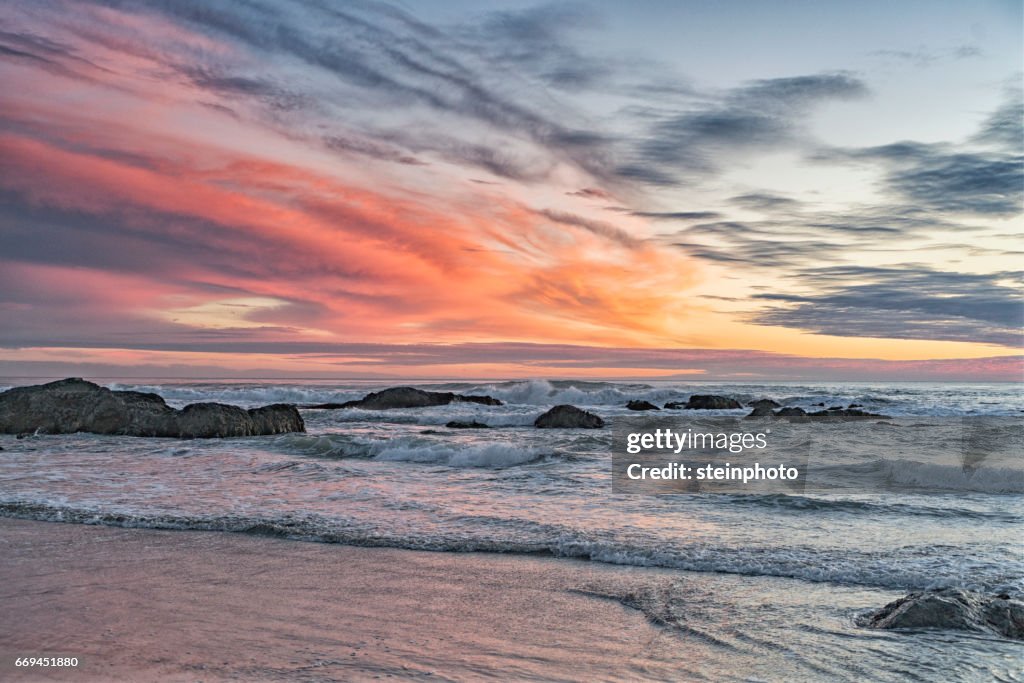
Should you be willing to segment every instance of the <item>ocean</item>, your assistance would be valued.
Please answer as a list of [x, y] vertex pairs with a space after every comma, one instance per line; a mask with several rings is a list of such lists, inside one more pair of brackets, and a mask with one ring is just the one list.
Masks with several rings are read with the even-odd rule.
[[[596, 592], [642, 610], [700, 649], [687, 676], [717, 679], [738, 662], [773, 661], [754, 676], [758, 680], [907, 680], [1021, 680], [1021, 646], [990, 635], [944, 632], [881, 633], [857, 626], [862, 614], [910, 591], [949, 585], [1019, 595], [1024, 591], [1024, 453], [1011, 428], [987, 460], [963, 462], [965, 421], [985, 416], [1018, 427], [1024, 414], [1024, 395], [1017, 384], [861, 383], [713, 383], [674, 381], [619, 382], [531, 381], [416, 383], [422, 389], [494, 396], [503, 406], [457, 403], [431, 408], [392, 410], [303, 410], [307, 434], [188, 441], [91, 435], [0, 437], [0, 514], [11, 517], [127, 527], [238, 532], [317, 542], [461, 553], [474, 551], [532, 554], [680, 572], [679, 590], [696, 615], [666, 619], [675, 604], [671, 591], [644, 596]], [[615, 423], [636, 416], [624, 406], [632, 398], [661, 404], [693, 394], [720, 394], [745, 402], [762, 398], [804, 408], [856, 404], [894, 419], [831, 426], [835, 437], [809, 455], [820, 486], [801, 492], [616, 495], [611, 490], [611, 434]], [[203, 400], [249, 407], [278, 402], [309, 404], [347, 401], [398, 382], [100, 380], [110, 388], [157, 392], [176, 407]], [[538, 430], [533, 419], [554, 405], [568, 403], [598, 414], [611, 424], [603, 430]], [[490, 429], [447, 429], [449, 420], [478, 420]], [[703, 417], [743, 417], [746, 410], [700, 411]], [[689, 595], [697, 584], [709, 587], [707, 596]], [[865, 448], [870, 439], [884, 439], [886, 448]], [[946, 453], [923, 462], [918, 453]]]

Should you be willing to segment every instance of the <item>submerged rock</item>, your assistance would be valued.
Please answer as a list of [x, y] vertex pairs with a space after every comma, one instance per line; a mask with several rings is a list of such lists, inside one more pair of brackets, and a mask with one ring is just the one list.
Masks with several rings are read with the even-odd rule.
[[491, 406], [498, 406], [503, 405], [502, 401], [488, 396], [466, 395], [457, 394], [450, 392], [432, 392], [410, 387], [395, 387], [376, 392], [371, 392], [361, 399], [340, 403], [328, 403], [309, 406], [310, 408], [322, 409], [358, 408], [370, 410], [382, 410], [440, 406], [455, 402], [469, 402]]
[[235, 406], [213, 403], [193, 404], [179, 410], [167, 406], [163, 398], [155, 394], [130, 391], [113, 391], [82, 379], [72, 378], [37, 386], [19, 387], [0, 393], [0, 432], [62, 434], [81, 432], [118, 435], [187, 438], [203, 438], [262, 435], [305, 431], [303, 420], [294, 405], [278, 404], [247, 410]]
[[626, 406], [627, 409], [635, 411], [661, 410], [657, 406], [645, 400], [630, 400]]
[[739, 402], [734, 399], [726, 397], [714, 395], [692, 395], [684, 407], [686, 409], [736, 409], [744, 407]]
[[928, 591], [915, 592], [888, 604], [862, 619], [862, 625], [878, 629], [935, 628], [994, 633], [1011, 639], [1024, 640], [1024, 602], [1011, 598], [1005, 594], [994, 596], [957, 588], [945, 588]]
[[448, 428], [457, 429], [484, 429], [489, 428], [489, 425], [476, 421], [464, 421], [454, 420], [449, 422], [444, 425]]
[[552, 408], [535, 420], [534, 426], [538, 428], [601, 428], [605, 424], [602, 418], [594, 414], [571, 405], [559, 405]]

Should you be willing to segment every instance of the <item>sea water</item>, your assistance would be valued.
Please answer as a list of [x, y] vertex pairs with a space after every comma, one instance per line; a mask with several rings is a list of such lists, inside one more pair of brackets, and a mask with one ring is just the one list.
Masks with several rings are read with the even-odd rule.
[[[1024, 459], [1017, 443], [1003, 444], [998, 466], [967, 466], [962, 462], [925, 462], [907, 455], [901, 444], [940, 450], [960, 433], [963, 418], [988, 415], [1018, 424], [1024, 415], [1024, 396], [1015, 384], [843, 383], [716, 384], [672, 381], [643, 382], [536, 381], [419, 383], [423, 389], [489, 395], [504, 401], [502, 407], [460, 402], [438, 407], [382, 411], [303, 409], [308, 433], [235, 439], [181, 440], [88, 435], [0, 437], [0, 514], [42, 520], [170, 529], [195, 529], [268, 534], [310, 541], [455, 552], [541, 553], [598, 562], [699, 572], [738, 590], [709, 600], [702, 632], [729, 645], [711, 646], [691, 674], [719, 678], [733, 656], [768, 656], [771, 642], [785, 643], [787, 665], [758, 672], [757, 678], [785, 680], [827, 671], [827, 678], [899, 680], [913, 672], [930, 681], [956, 670], [966, 678], [1020, 680], [1021, 646], [992, 636], [960, 633], [882, 634], [857, 627], [861, 613], [909, 591], [948, 586], [1020, 595], [1024, 589]], [[813, 454], [813, 464], [828, 487], [796, 492], [616, 496], [611, 487], [611, 432], [616, 422], [636, 414], [624, 408], [627, 400], [679, 401], [694, 393], [727, 395], [744, 403], [764, 397], [806, 409], [853, 404], [894, 418], [887, 423], [836, 424], [833, 439]], [[308, 404], [348, 401], [386, 385], [371, 382], [145, 381], [104, 382], [110, 388], [157, 392], [176, 408], [197, 401], [217, 401], [247, 407], [277, 402]], [[533, 419], [554, 405], [567, 403], [597, 413], [610, 424], [604, 430], [538, 430]], [[662, 621], [674, 598], [666, 594], [639, 606]], [[755, 620], [749, 618], [750, 591], [771, 608]], [[447, 429], [449, 420], [477, 420], [489, 429]], [[864, 450], [861, 438], [885, 438], [892, 448]], [[748, 409], [699, 412], [714, 417], [743, 417]], [[681, 579], [676, 590], [681, 596], [695, 584]]]

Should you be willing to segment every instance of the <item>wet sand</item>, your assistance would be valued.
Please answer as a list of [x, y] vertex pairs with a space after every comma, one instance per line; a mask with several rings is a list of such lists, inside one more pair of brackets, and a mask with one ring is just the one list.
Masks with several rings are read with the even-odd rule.
[[[291, 680], [295, 681], [408, 679], [429, 680], [605, 680], [678, 678], [686, 657], [675, 635], [619, 602], [578, 592], [584, 586], [645, 583], [679, 573], [541, 557], [440, 553], [330, 545], [223, 533], [161, 531], [0, 519], [0, 679], [11, 681], [146, 681]], [[76, 669], [14, 668], [16, 656], [77, 656], [81, 662]]]

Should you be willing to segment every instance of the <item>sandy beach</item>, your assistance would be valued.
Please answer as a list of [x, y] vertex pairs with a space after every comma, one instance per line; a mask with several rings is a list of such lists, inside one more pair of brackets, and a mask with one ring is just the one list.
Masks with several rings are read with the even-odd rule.
[[[380, 680], [623, 681], [875, 680], [879, 681], [1018, 680], [1020, 645], [1002, 639], [940, 631], [915, 634], [865, 630], [854, 625], [856, 615], [896, 597], [896, 593], [777, 578], [700, 573], [535, 556], [366, 548], [230, 533], [133, 529], [0, 518], [0, 677], [5, 681], [354, 681]], [[13, 663], [20, 657], [78, 657], [77, 668], [18, 668]]]
[[[0, 659], [4, 681], [373, 680], [377, 679], [472, 680], [476, 679], [597, 680], [672, 678], [675, 636], [649, 621], [641, 611], [573, 590], [582, 585], [656, 579], [665, 572], [544, 558], [360, 548], [226, 534], [125, 529], [0, 519], [0, 580], [3, 608], [0, 612]], [[76, 669], [13, 668], [15, 656], [74, 655], [81, 661]]]

